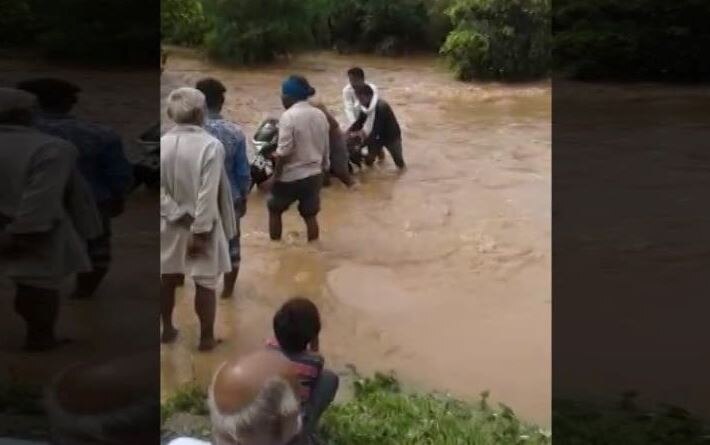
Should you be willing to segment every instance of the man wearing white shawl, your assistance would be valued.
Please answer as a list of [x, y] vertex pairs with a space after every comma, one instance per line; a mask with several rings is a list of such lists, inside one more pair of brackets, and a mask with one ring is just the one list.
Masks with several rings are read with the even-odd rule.
[[180, 88], [171, 92], [167, 101], [168, 117], [178, 124], [161, 138], [161, 316], [163, 325], [162, 342], [167, 343], [174, 341], [178, 332], [172, 321], [176, 290], [186, 274], [195, 281], [195, 309], [201, 325], [200, 350], [212, 350], [218, 342], [214, 336], [214, 323], [216, 312], [216, 288], [220, 277], [232, 269], [227, 241], [236, 235], [236, 221], [229, 182], [224, 169], [224, 149], [221, 143], [202, 128], [205, 116], [205, 96], [195, 88]]
[[51, 350], [65, 342], [55, 337], [54, 330], [59, 311], [59, 292], [64, 280], [72, 274], [92, 270], [85, 248], [86, 240], [101, 234], [102, 227], [94, 201], [76, 166], [77, 150], [71, 143], [43, 134], [31, 127], [36, 97], [26, 92], [9, 88], [0, 88], [0, 191], [0, 235], [3, 261], [0, 266], [16, 285], [15, 310], [25, 320], [27, 327], [25, 349], [29, 351]]

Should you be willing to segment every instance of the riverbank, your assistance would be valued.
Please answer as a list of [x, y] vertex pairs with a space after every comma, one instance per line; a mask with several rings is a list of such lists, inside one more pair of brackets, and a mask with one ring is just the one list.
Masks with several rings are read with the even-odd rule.
[[[425, 443], [440, 445], [454, 444], [509, 445], [519, 444], [546, 445], [551, 443], [551, 433], [534, 425], [523, 423], [508, 406], [502, 405], [496, 407], [489, 405], [487, 393], [483, 393], [476, 404], [462, 402], [444, 394], [411, 393], [403, 390], [395, 378], [377, 373], [372, 379], [358, 377], [350, 381], [349, 392], [353, 395], [348, 401], [337, 403], [326, 412], [321, 422], [320, 435], [329, 445], [418, 445]], [[206, 408], [205, 395], [198, 387], [190, 385], [174, 393], [161, 407], [161, 414], [164, 418], [163, 435], [165, 440], [178, 436], [189, 436], [210, 440], [210, 426]]]
[[218, 302], [216, 330], [225, 343], [208, 355], [195, 351], [197, 328], [191, 287], [179, 290], [175, 318], [182, 334], [175, 344], [161, 347], [161, 388], [164, 399], [189, 381], [205, 388], [219, 362], [262, 346], [270, 335], [273, 312], [292, 295], [306, 295], [318, 305], [323, 319], [322, 349], [330, 368], [341, 372], [353, 363], [364, 375], [393, 371], [406, 387], [450, 393], [462, 400], [475, 401], [484, 390], [490, 390], [492, 403], [503, 400], [527, 421], [550, 425], [550, 83], [514, 84], [456, 82], [434, 56], [402, 59], [323, 52], [299, 54], [291, 60], [263, 67], [241, 68], [214, 64], [197, 51], [178, 51], [170, 55], [161, 82], [163, 99], [175, 87], [192, 84], [206, 76], [218, 77], [228, 87], [224, 115], [240, 124], [249, 139], [263, 117], [281, 115], [280, 81], [293, 72], [304, 74], [317, 90], [317, 95], [342, 123], [342, 91], [348, 67], [361, 65], [396, 113], [402, 128], [408, 172], [399, 176], [391, 161], [358, 174], [359, 190], [348, 190], [337, 183], [323, 192], [320, 245], [308, 246], [296, 211], [285, 214], [284, 243], [269, 242], [265, 196], [257, 192], [250, 194], [247, 216], [242, 220], [242, 264], [234, 298]]

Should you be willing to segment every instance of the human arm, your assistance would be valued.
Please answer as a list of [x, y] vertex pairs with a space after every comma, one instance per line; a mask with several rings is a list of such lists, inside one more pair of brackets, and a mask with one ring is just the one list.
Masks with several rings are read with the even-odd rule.
[[98, 155], [98, 161], [102, 176], [105, 180], [105, 184], [109, 191], [112, 199], [119, 200], [123, 199], [130, 188], [133, 180], [133, 168], [125, 155], [121, 138], [115, 134], [107, 134], [104, 145]]
[[379, 99], [378, 88], [374, 84], [368, 83], [371, 88], [373, 92], [373, 95], [370, 102], [369, 106], [366, 107], [358, 102], [359, 106], [360, 104], [360, 109], [364, 112], [369, 116], [373, 114], [376, 108]]
[[278, 146], [274, 153], [274, 177], [277, 181], [282, 173], [284, 166], [285, 159], [291, 155], [295, 148], [295, 128], [291, 119], [288, 114], [284, 113], [279, 121], [279, 127]]
[[357, 113], [360, 108], [360, 104], [355, 96], [353, 88], [350, 86], [346, 86], [343, 91], [343, 97], [344, 109], [347, 121], [351, 124], [356, 121], [357, 117]]

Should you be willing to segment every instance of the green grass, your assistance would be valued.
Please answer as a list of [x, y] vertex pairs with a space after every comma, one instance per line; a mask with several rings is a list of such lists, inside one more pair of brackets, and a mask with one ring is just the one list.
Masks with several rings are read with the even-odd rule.
[[[354, 383], [354, 398], [347, 402], [332, 406], [321, 421], [322, 434], [329, 445], [501, 445], [525, 444], [538, 445], [551, 443], [550, 434], [538, 428], [525, 424], [518, 419], [510, 408], [503, 405], [496, 409], [488, 405], [487, 393], [482, 394], [479, 404], [468, 404], [440, 394], [417, 394], [403, 391], [394, 377], [378, 374], [371, 378], [358, 378]], [[171, 396], [161, 407], [163, 421], [179, 411], [199, 415], [207, 413], [204, 391], [194, 385], [188, 385]], [[199, 432], [195, 432], [196, 436], [204, 436]]]

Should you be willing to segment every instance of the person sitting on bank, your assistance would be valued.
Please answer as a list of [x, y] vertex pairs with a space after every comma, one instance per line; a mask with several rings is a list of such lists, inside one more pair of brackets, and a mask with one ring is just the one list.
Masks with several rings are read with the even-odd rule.
[[320, 211], [320, 194], [323, 183], [323, 171], [328, 171], [330, 167], [329, 154], [329, 123], [324, 113], [309, 103], [308, 99], [316, 93], [302, 76], [291, 76], [282, 83], [282, 101], [285, 111], [279, 121], [278, 147], [274, 154], [275, 161], [274, 184], [268, 201], [270, 238], [276, 242], [282, 238], [282, 215], [294, 202], [298, 201], [298, 211], [306, 223], [308, 241], [315, 241], [320, 237], [317, 216]]
[[294, 364], [300, 384], [299, 392], [304, 420], [303, 432], [308, 437], [315, 434], [318, 422], [324, 412], [333, 401], [337, 392], [339, 384], [339, 377], [333, 372], [324, 368], [325, 361], [319, 350], [319, 338], [321, 327], [320, 314], [315, 304], [310, 299], [297, 297], [289, 300], [277, 311], [273, 318], [273, 327], [275, 338], [267, 340], [267, 346], [280, 352]]
[[[401, 129], [397, 119], [390, 105], [384, 99], [379, 99], [377, 102], [375, 115], [372, 130], [368, 133], [364, 126], [368, 118], [367, 113], [361, 112], [359, 118], [349, 129], [349, 134], [365, 132], [364, 143], [368, 149], [368, 153], [365, 159], [365, 163], [369, 166], [373, 165], [374, 161], [384, 153], [382, 148], [386, 148], [391, 155], [397, 167], [401, 170], [405, 170], [406, 166], [403, 156], [402, 140]], [[374, 99], [374, 92], [371, 87], [367, 85], [363, 85], [356, 90], [356, 94], [360, 102], [365, 106], [369, 106]]]
[[[218, 369], [214, 376], [208, 392], [208, 403], [212, 427], [212, 441], [216, 445], [289, 445], [298, 443], [302, 425], [297, 392], [298, 383], [292, 364], [287, 358], [275, 351], [262, 349], [243, 357], [225, 362]], [[207, 442], [187, 437], [182, 437], [172, 440], [168, 445], [211, 445]]]

